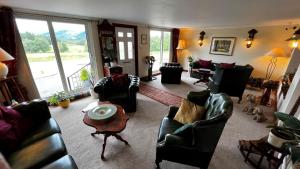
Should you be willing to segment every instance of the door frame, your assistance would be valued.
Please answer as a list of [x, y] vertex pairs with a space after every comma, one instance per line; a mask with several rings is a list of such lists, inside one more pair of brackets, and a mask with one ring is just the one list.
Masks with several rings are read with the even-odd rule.
[[135, 74], [137, 77], [139, 73], [138, 64], [138, 43], [137, 26], [124, 24], [114, 23], [111, 24], [115, 27], [131, 28], [135, 29], [134, 30], [134, 39], [135, 43], [134, 44], [135, 64]]

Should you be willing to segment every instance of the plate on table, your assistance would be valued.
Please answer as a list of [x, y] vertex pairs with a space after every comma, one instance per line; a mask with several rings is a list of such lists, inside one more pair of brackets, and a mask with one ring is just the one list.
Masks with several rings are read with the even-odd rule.
[[102, 104], [100, 105], [99, 105], [95, 107], [89, 111], [88, 110], [88, 115], [90, 119], [95, 120], [105, 120], [110, 118], [115, 115], [117, 111], [117, 107], [115, 105], [111, 104]]

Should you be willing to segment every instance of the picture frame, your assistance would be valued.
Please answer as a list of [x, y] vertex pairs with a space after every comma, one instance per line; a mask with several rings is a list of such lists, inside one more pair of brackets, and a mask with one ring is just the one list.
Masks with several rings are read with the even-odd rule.
[[141, 44], [143, 45], [147, 45], [147, 34], [141, 34]]
[[232, 56], [233, 54], [236, 38], [237, 37], [212, 37], [210, 49], [210, 54], [219, 55], [221, 55]]

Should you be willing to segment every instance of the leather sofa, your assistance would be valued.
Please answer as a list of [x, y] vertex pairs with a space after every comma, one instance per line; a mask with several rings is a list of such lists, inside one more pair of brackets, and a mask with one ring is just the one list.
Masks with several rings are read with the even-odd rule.
[[198, 79], [202, 79], [203, 78], [201, 73], [199, 73], [199, 70], [204, 72], [215, 71], [215, 66], [219, 63], [216, 63], [212, 62], [210, 67], [209, 69], [201, 67], [201, 65], [200, 65], [198, 60], [196, 61], [195, 61], [191, 63], [190, 63], [189, 67], [190, 65], [190, 77]]
[[125, 112], [135, 112], [136, 110], [136, 94], [139, 90], [139, 85], [140, 81], [139, 77], [132, 75], [128, 75], [129, 80], [129, 84], [126, 84], [126, 85], [123, 90], [118, 89], [113, 86], [112, 79], [111, 77], [105, 77], [99, 80], [94, 87], [94, 91], [99, 94], [99, 101], [109, 101], [114, 104], [118, 104], [124, 108]]
[[182, 66], [178, 63], [165, 63], [165, 65], [161, 67], [160, 66], [161, 78], [161, 83], [178, 84], [182, 83], [181, 82], [181, 75], [183, 70]]
[[28, 168], [32, 169], [39, 168], [58, 169], [62, 168], [67, 169], [77, 169], [77, 165], [71, 156], [67, 154], [66, 147], [61, 136], [61, 131], [57, 123], [54, 118], [52, 118], [46, 101], [42, 100], [34, 100], [30, 102], [24, 102], [12, 108], [16, 110], [24, 117], [29, 116], [33, 118], [33, 127], [31, 128], [29, 133], [21, 143], [14, 151], [10, 152], [1, 149], [1, 153], [3, 153], [9, 165], [14, 169], [23, 169]]
[[230, 96], [238, 97], [239, 98], [238, 102], [239, 104], [242, 99], [242, 97], [248, 81], [252, 72], [254, 68], [250, 65], [241, 66], [237, 65], [233, 68], [227, 69], [220, 68], [219, 66], [216, 66], [215, 74], [211, 77], [209, 78], [208, 87], [209, 88], [211, 92], [216, 93], [220, 93], [220, 92], [228, 94]]
[[178, 134], [174, 134], [174, 131], [185, 125], [173, 120], [179, 107], [171, 106], [168, 114], [162, 121], [159, 130], [156, 151], [156, 159], [155, 163], [159, 169], [159, 164], [162, 160], [166, 160], [194, 166], [204, 169], [208, 168], [209, 164], [225, 125], [232, 113], [233, 107], [233, 103], [230, 97], [225, 94], [212, 94], [207, 90], [199, 92], [190, 92], [187, 96], [188, 100], [206, 108], [206, 114], [204, 118], [191, 124], [191, 128], [185, 128]]

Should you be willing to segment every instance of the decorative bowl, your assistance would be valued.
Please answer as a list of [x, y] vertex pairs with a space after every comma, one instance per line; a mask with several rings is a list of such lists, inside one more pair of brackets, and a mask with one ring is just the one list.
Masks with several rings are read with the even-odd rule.
[[106, 120], [112, 117], [116, 114], [117, 110], [117, 107], [115, 105], [111, 104], [102, 104], [100, 105], [99, 105], [95, 107], [89, 111], [88, 110], [88, 115], [90, 119], [95, 120]]

